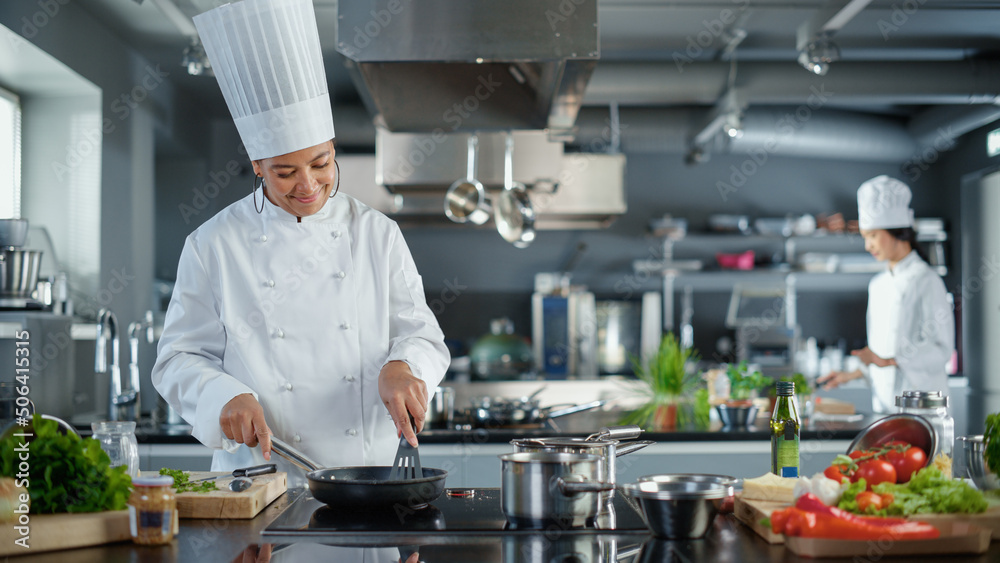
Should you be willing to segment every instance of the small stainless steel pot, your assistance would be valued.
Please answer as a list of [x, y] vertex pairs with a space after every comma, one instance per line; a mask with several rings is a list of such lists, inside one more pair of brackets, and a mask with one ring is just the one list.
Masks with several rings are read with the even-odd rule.
[[426, 421], [430, 428], [451, 428], [454, 417], [454, 410], [455, 390], [451, 387], [438, 387], [429, 402]]
[[614, 484], [599, 481], [600, 457], [595, 455], [568, 453], [524, 452], [499, 455], [502, 462], [501, 505], [508, 522], [515, 528], [547, 528], [554, 525], [566, 529], [583, 526], [596, 517], [600, 509], [600, 492], [614, 489]]
[[[617, 467], [616, 458], [639, 450], [655, 442], [652, 441], [639, 441], [623, 443], [616, 439], [599, 439], [565, 438], [557, 437], [553, 438], [525, 438], [512, 440], [510, 443], [515, 446], [517, 452], [538, 452], [587, 454], [599, 456], [601, 461], [597, 476], [600, 481], [614, 485], [616, 481]], [[603, 505], [610, 502], [614, 494], [613, 488], [600, 494]]]

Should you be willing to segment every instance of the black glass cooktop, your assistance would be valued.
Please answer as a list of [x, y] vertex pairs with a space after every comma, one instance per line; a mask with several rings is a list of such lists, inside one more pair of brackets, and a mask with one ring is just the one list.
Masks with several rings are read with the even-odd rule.
[[618, 534], [647, 534], [648, 530], [636, 506], [619, 489], [609, 504], [593, 519], [581, 526], [569, 526], [556, 522], [540, 523], [535, 526], [513, 526], [509, 524], [501, 508], [500, 488], [478, 488], [474, 489], [447, 489], [443, 495], [422, 509], [391, 509], [361, 512], [330, 507], [317, 500], [306, 490], [261, 533], [267, 538], [291, 537], [336, 538], [338, 544], [380, 544], [398, 539], [441, 539], [447, 544], [447, 537], [492, 536], [519, 534], [536, 534], [540, 531], [567, 534], [613, 533]]

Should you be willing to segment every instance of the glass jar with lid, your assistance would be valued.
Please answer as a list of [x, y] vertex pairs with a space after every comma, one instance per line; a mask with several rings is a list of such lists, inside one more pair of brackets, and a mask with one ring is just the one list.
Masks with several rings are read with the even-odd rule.
[[174, 480], [168, 476], [149, 476], [147, 477], [137, 477], [132, 480], [133, 490], [128, 502], [131, 535], [135, 543], [145, 545], [160, 545], [170, 543], [179, 530], [179, 515], [177, 510], [175, 494], [171, 488]]
[[110, 467], [126, 465], [128, 476], [135, 478], [139, 472], [139, 457], [137, 440], [135, 434], [136, 423], [131, 421], [105, 421], [92, 423], [93, 438], [99, 441], [103, 450], [107, 453], [110, 459]]
[[937, 449], [931, 456], [931, 460], [935, 460], [940, 454], [946, 456], [949, 464], [953, 455], [954, 439], [954, 421], [948, 410], [948, 397], [943, 395], [940, 391], [902, 391], [902, 395], [895, 398], [895, 403], [899, 413], [918, 415], [926, 419], [933, 427], [937, 435]]

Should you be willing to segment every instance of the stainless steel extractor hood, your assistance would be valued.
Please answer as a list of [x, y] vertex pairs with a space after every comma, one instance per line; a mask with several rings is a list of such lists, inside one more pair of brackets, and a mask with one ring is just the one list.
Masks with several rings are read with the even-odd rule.
[[349, 70], [365, 105], [378, 125], [394, 132], [444, 132], [487, 130], [546, 129], [553, 138], [569, 136], [599, 54], [596, 0], [422, 0], [418, 3], [398, 0], [363, 0], [338, 3], [338, 51], [347, 57]]

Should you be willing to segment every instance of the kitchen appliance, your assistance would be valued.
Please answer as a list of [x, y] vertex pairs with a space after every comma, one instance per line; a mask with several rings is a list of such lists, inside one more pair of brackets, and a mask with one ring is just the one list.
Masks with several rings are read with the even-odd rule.
[[564, 295], [535, 292], [532, 296], [532, 338], [535, 367], [538, 372], [544, 373], [547, 379], [565, 379], [569, 377], [596, 378], [598, 374], [597, 361], [597, 334], [596, 301], [593, 293], [576, 290]]
[[[343, 545], [445, 545], [471, 539], [539, 536], [538, 530], [512, 530], [501, 507], [501, 490], [497, 488], [448, 489], [425, 509], [398, 513], [370, 508], [353, 512], [332, 509], [317, 500], [307, 489], [291, 500], [289, 506], [261, 532], [266, 541], [277, 543], [293, 542], [297, 540], [321, 541]], [[558, 533], [563, 538], [575, 537], [593, 539], [604, 533], [633, 537], [640, 543], [650, 534], [639, 512], [624, 495], [616, 495], [611, 509], [616, 515], [614, 525], [598, 528], [596, 520], [577, 527], [557, 526], [549, 530], [550, 534]], [[432, 535], [425, 531], [429, 528], [436, 530]]]
[[738, 284], [733, 289], [727, 314], [726, 327], [736, 329], [736, 362], [746, 361], [750, 364], [757, 365], [764, 375], [773, 377], [786, 374], [795, 369], [794, 361], [800, 333], [796, 320], [794, 288], [749, 286]]
[[515, 333], [512, 321], [506, 317], [490, 320], [490, 333], [478, 339], [473, 345], [469, 353], [471, 364], [471, 375], [478, 380], [505, 380], [520, 379], [527, 374], [531, 374], [533, 358], [532, 348], [525, 338]]
[[422, 468], [423, 477], [419, 478], [393, 481], [389, 479], [392, 466], [371, 466], [324, 468], [279, 438], [271, 436], [272, 450], [306, 472], [310, 491], [315, 498], [339, 510], [371, 509], [377, 507], [385, 509], [414, 510], [422, 508], [442, 494], [447, 473], [444, 469]]
[[522, 452], [499, 455], [502, 467], [501, 507], [508, 521], [514, 529], [544, 529], [550, 526], [577, 527], [585, 525], [587, 521], [595, 518], [601, 508], [599, 492], [614, 490], [614, 484], [600, 481], [602, 462], [600, 456], [573, 453]]

